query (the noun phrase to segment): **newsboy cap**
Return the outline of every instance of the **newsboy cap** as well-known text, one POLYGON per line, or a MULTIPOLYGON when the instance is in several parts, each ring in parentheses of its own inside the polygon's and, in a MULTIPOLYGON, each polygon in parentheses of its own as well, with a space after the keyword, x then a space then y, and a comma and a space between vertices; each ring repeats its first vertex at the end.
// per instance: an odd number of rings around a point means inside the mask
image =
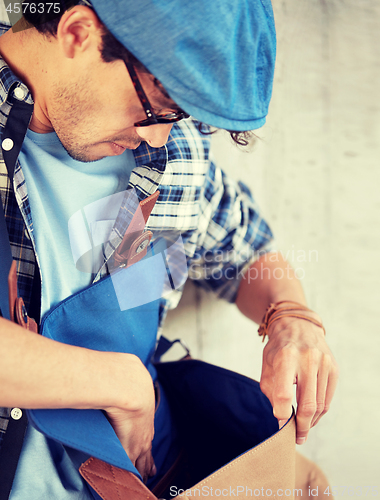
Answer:
POLYGON ((272 7, 269 0, 92 0, 92 4, 99 17, 111 32, 162 84, 170 96, 180 107, 200 121, 216 127, 230 130, 245 131, 261 127, 265 122, 272 91, 276 46, 276 35, 272 7))

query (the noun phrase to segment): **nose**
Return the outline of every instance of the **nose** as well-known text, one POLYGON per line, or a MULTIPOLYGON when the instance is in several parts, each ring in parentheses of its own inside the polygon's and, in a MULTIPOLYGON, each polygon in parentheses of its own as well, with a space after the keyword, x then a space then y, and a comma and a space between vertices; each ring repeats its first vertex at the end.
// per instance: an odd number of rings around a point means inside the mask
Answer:
POLYGON ((159 148, 166 144, 169 135, 173 124, 158 124, 145 127, 135 127, 136 132, 142 140, 146 141, 151 147, 159 148))

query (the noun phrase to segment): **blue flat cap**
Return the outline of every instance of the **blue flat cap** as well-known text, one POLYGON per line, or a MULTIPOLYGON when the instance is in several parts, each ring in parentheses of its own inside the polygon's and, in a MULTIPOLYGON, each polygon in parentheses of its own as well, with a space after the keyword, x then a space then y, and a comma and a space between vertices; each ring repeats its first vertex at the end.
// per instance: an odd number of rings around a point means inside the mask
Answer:
POLYGON ((113 34, 161 82, 170 96, 180 107, 200 121, 212 126, 229 130, 244 131, 259 128, 264 124, 271 96, 275 61, 276 45, 275 25, 270 0, 92 0, 93 7, 102 21, 113 34))

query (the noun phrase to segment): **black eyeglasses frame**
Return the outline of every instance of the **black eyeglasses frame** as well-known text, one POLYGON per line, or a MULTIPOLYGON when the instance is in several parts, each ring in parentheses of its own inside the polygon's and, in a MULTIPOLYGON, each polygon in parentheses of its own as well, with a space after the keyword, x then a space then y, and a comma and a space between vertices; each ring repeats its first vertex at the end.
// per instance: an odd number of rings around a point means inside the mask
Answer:
POLYGON ((181 110, 178 112, 169 113, 164 115, 157 115, 153 112, 152 107, 145 93, 132 63, 124 61, 125 65, 130 76, 139 99, 147 117, 146 119, 134 123, 134 127, 144 127, 159 124, 168 124, 177 122, 183 119, 189 118, 190 115, 181 110))

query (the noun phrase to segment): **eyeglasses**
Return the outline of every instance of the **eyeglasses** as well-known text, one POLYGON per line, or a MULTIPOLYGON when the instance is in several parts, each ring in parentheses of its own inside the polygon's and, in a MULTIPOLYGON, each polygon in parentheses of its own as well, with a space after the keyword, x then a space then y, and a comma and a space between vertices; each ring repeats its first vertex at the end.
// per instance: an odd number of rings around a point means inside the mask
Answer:
POLYGON ((124 61, 128 72, 131 78, 137 94, 145 112, 147 119, 134 123, 134 127, 144 127, 157 124, 167 124, 177 122, 183 119, 187 119, 190 115, 181 110, 178 112, 174 112, 162 115, 157 115, 152 111, 152 107, 147 97, 137 76, 134 66, 129 62, 124 61))

